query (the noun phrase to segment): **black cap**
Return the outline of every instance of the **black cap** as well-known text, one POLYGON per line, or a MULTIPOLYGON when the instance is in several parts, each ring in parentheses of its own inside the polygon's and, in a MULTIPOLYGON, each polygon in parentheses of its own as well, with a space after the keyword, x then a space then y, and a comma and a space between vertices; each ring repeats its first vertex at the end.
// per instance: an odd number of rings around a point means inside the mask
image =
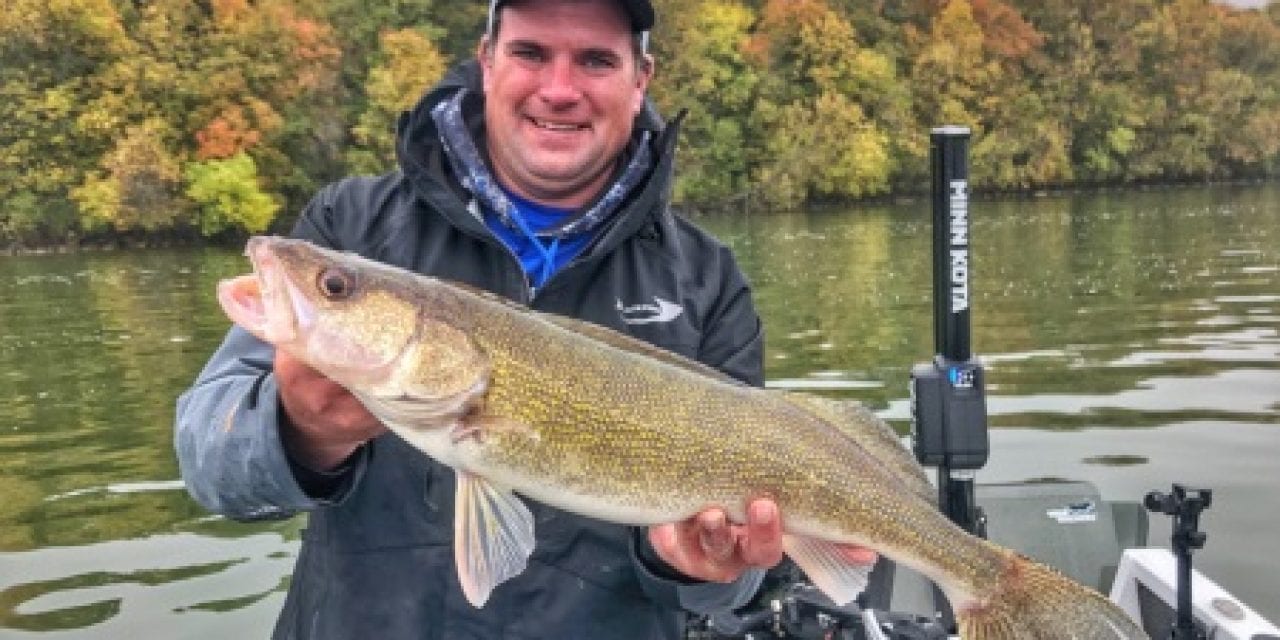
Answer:
MULTIPOLYGON (((650 0, 616 0, 625 10, 630 18, 632 31, 636 33, 647 33, 655 24, 655 14, 650 0)), ((503 5, 508 4, 509 0, 490 0, 488 26, 486 30, 487 35, 492 33, 497 12, 503 5)))

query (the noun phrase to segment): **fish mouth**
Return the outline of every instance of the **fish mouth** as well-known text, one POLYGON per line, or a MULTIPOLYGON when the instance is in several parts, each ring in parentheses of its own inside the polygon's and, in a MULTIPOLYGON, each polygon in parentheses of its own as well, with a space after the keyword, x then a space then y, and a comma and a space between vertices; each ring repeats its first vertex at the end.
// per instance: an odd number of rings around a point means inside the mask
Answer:
POLYGON ((266 342, 277 345, 296 341, 307 326, 314 324, 315 313, 289 280, 283 267, 274 253, 270 238, 254 237, 249 240, 245 253, 253 267, 254 273, 219 282, 217 295, 220 305, 231 320, 266 342))

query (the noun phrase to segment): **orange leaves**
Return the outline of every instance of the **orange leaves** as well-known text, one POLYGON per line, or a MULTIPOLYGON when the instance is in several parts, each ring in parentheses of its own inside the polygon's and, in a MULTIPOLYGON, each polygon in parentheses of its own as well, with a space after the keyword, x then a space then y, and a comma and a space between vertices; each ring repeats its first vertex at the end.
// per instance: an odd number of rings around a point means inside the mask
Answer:
POLYGON ((281 118, 267 103, 260 100, 249 99, 248 107, 233 105, 226 107, 221 113, 195 134, 198 145, 196 156, 201 160, 228 158, 240 152, 251 148, 261 142, 264 131, 268 132, 279 127, 282 122, 281 118))
MULTIPOLYGON (((842 22, 825 0, 767 0, 761 10, 760 19, 753 36, 746 46, 746 51, 758 63, 764 63, 777 56, 785 56, 786 52, 778 49, 789 46, 787 40, 798 39, 808 42, 819 38, 824 30, 830 28, 832 19, 842 22)), ((827 45, 839 45, 842 43, 829 41, 827 45)), ((853 36, 851 28, 848 37, 853 36)))
POLYGON ((217 23, 224 26, 238 21, 248 14, 250 9, 248 0, 210 0, 210 3, 214 18, 217 23))
POLYGON ((293 36, 292 53, 300 64, 296 78, 297 87, 305 92, 326 88, 331 85, 335 78, 334 71, 342 53, 329 26, 305 17, 287 16, 284 23, 293 36))
POLYGON ((249 129, 238 108, 217 118, 204 128, 195 134, 198 142, 197 158, 203 160, 214 158, 227 158, 258 143, 261 138, 260 132, 249 129))
POLYGON ((1018 10, 999 0, 971 0, 974 20, 981 26, 984 36, 984 45, 989 51, 1005 57, 1022 57, 1041 47, 1045 41, 1045 37, 1031 24, 1025 20, 1018 10))

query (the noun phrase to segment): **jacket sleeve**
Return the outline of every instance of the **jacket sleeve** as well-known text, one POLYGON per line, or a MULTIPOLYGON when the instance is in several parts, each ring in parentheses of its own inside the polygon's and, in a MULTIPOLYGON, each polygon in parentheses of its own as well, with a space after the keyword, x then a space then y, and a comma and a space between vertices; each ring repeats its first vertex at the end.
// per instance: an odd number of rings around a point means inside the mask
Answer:
POLYGON ((189 493, 208 510, 241 520, 283 518, 316 506, 316 502, 307 496, 293 476, 279 437, 278 423, 279 409, 274 378, 271 374, 272 348, 236 326, 229 333, 190 389, 177 400, 175 445, 183 480, 189 493))
MULTIPOLYGON (((237 326, 232 328, 192 385, 176 402, 175 445, 181 475, 188 492, 205 508, 238 520, 276 519, 341 501, 363 474, 369 447, 362 447, 344 467, 340 474, 325 476, 302 468, 290 460, 280 440, 281 407, 272 366, 275 349, 237 326)), ((327 240, 317 225, 316 217, 325 197, 323 192, 303 213, 293 235, 321 243, 327 240)))
POLYGON ((701 581, 681 576, 660 558, 649 542, 646 528, 638 527, 633 530, 631 552, 638 579, 643 590, 651 599, 665 606, 700 614, 710 614, 719 611, 736 609, 746 605, 758 590, 765 576, 765 571, 760 569, 749 569, 731 583, 718 583, 701 581))
MULTIPOLYGON (((753 386, 762 386, 764 382, 762 324, 754 305, 748 284, 728 249, 721 247, 720 264, 724 266, 723 285, 708 317, 698 360, 753 386)), ((659 557, 649 542, 646 528, 637 528, 632 540, 632 556, 638 578, 644 591, 657 602, 701 614, 739 608, 746 605, 758 590, 765 576, 765 570, 750 569, 732 583, 722 584, 683 579, 659 557)))
POLYGON ((764 385, 763 353, 764 339, 762 323, 754 304, 749 284, 728 248, 721 246, 719 263, 723 269, 721 289, 709 312, 703 331, 698 360, 750 385, 759 387, 764 385))

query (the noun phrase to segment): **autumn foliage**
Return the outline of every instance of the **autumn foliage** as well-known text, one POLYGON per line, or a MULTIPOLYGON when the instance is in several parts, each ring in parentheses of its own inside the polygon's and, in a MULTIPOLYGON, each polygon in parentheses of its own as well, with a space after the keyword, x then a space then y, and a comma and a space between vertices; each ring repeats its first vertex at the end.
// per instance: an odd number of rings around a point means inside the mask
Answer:
MULTIPOLYGON (((1022 190, 1059 186, 1274 176, 1280 167, 1280 5, 1244 12, 1201 0, 656 0, 660 21, 653 40, 659 69, 651 95, 668 116, 686 108, 675 197, 682 206, 780 208, 919 190, 924 183, 929 129, 944 123, 973 129, 972 174, 979 189, 1022 190)), ((457 60, 472 54, 486 11, 480 0, 148 0, 9 0, 0 16, 0 245, 115 232, 215 234, 283 227, 321 184, 345 174, 383 171, 393 166, 394 120, 457 60)))

